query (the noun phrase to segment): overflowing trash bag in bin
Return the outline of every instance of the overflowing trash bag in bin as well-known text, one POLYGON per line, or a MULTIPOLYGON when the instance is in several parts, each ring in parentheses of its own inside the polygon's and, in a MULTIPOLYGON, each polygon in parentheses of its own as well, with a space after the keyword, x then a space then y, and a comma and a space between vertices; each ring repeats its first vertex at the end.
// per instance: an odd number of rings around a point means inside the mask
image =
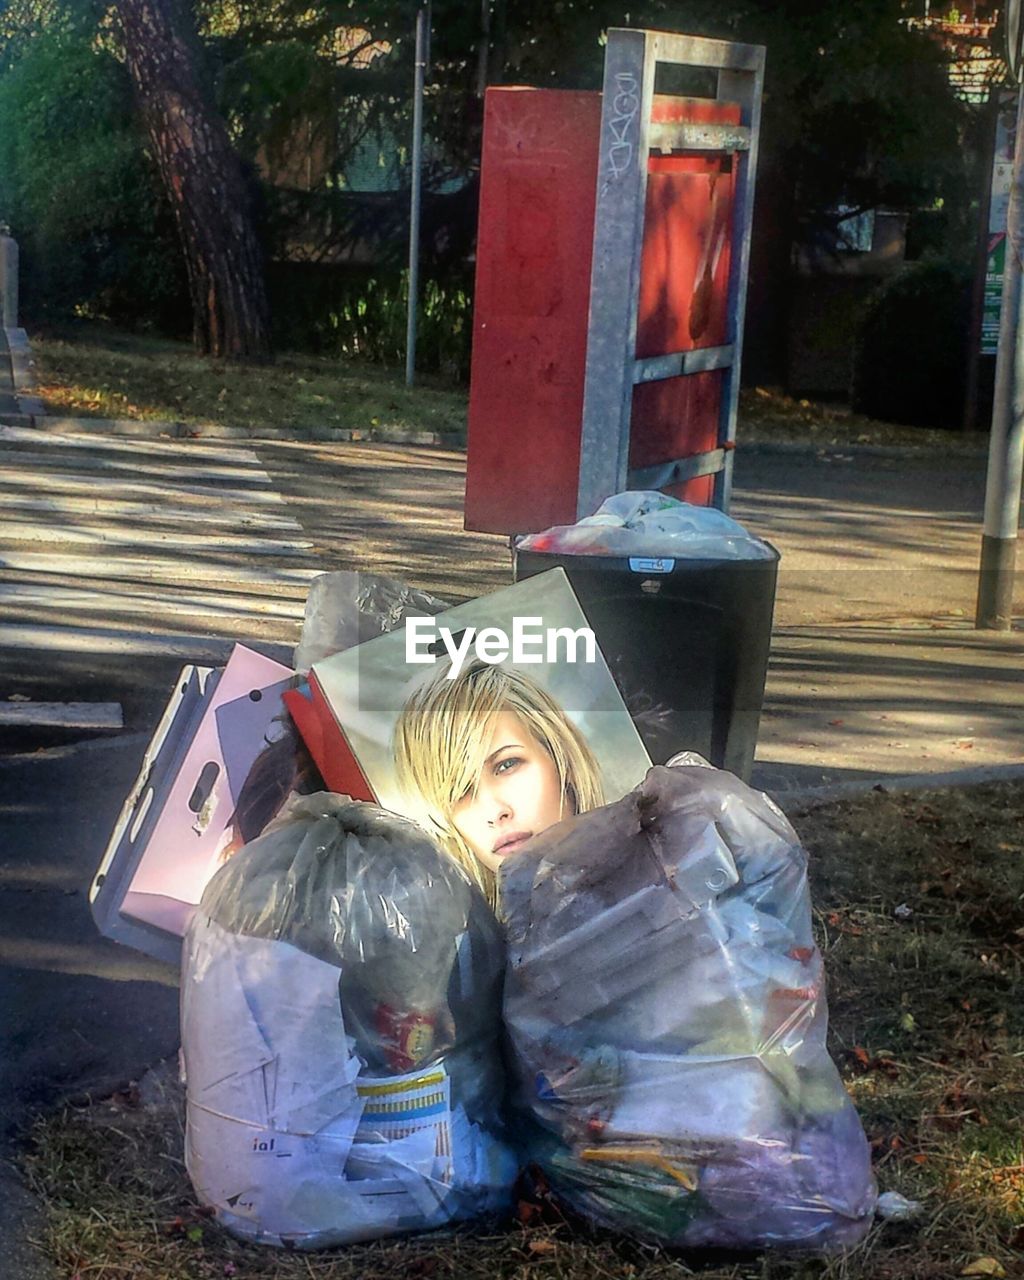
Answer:
POLYGON ((663 763, 682 751, 697 751, 718 766, 748 779, 752 770, 767 672, 779 555, 772 546, 717 509, 691 505, 656 491, 629 491, 609 497, 595 513, 570 526, 558 526, 514 540, 514 571, 517 582, 557 566, 564 569, 653 762, 663 763))
POLYGON ((658 491, 625 491, 606 499, 594 514, 583 518, 573 525, 556 526, 539 533, 519 536, 515 541, 516 551, 585 555, 770 560, 778 555, 767 543, 749 533, 744 526, 716 508, 688 504, 658 491))
POLYGON ((182 1037, 187 1089, 186 1165, 199 1199, 236 1235, 272 1244, 313 1248, 428 1228, 507 1207, 516 1164, 501 1138, 500 1115, 504 1090, 497 1048, 503 955, 499 928, 479 893, 415 824, 375 807, 323 793, 297 799, 266 832, 220 869, 207 886, 184 941, 182 984, 182 1037))
POLYGON ((827 1020, 821 957, 813 942, 805 855, 788 821, 767 798, 693 756, 684 766, 655 767, 626 799, 552 827, 501 869, 500 903, 508 934, 505 1016, 513 1052, 516 1104, 523 1114, 526 1152, 568 1204, 597 1223, 676 1246, 832 1248, 854 1244, 868 1228, 876 1196, 863 1129, 825 1047, 827 1020))

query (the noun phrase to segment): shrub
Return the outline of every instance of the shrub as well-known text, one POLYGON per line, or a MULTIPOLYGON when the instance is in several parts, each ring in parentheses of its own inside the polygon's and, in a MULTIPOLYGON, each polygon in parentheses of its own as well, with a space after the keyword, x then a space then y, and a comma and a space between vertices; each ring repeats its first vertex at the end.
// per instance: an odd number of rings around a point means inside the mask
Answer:
MULTIPOLYGON (((406 348, 407 300, 407 273, 378 268, 277 262, 268 269, 276 343, 283 348, 308 350, 322 354, 356 357, 394 367, 404 365, 406 348)), ((463 273, 446 273, 445 278, 421 277, 417 339, 417 369, 463 380, 468 379, 472 320, 471 292, 468 267, 463 273)))
POLYGON ((852 404, 855 411, 894 422, 933 427, 955 427, 961 424, 965 395, 971 276, 968 268, 946 259, 932 258, 910 264, 879 288, 867 302, 860 321, 854 356, 852 404))
POLYGON ((190 318, 183 264, 172 217, 134 117, 130 81, 126 70, 91 31, 59 26, 39 32, 9 55, 0 73, 0 212, 22 247, 22 294, 25 313, 36 319, 73 313, 101 316, 125 322, 151 321, 173 329, 176 317, 190 318))

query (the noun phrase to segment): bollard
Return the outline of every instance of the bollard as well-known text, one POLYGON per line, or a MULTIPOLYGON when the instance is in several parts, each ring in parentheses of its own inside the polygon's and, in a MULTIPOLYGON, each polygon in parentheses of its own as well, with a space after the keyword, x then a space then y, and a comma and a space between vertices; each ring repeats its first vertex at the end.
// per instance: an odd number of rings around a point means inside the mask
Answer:
POLYGON ((18 243, 2 229, 0 229, 0 322, 5 329, 18 328, 18 243))

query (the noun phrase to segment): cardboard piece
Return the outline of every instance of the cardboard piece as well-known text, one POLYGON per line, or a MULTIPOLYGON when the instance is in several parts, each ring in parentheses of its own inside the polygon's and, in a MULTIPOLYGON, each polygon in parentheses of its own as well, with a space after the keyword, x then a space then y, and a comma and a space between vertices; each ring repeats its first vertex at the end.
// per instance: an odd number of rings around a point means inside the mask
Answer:
POLYGON ((184 667, 143 759, 141 770, 122 808, 90 892, 90 905, 99 930, 106 936, 173 964, 179 963, 181 937, 207 883, 230 848, 235 811, 241 789, 261 752, 281 732, 282 694, 295 677, 289 668, 244 646, 236 645, 223 671, 189 665, 184 667))

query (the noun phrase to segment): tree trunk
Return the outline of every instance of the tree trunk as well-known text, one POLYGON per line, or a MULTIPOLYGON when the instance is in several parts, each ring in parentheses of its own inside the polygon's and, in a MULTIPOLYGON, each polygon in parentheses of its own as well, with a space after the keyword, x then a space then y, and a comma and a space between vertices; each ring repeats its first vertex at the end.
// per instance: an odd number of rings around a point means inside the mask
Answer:
POLYGON ((269 316, 260 248, 254 228, 249 197, 238 158, 231 145, 225 124, 201 86, 194 55, 195 40, 177 0, 117 0, 129 68, 159 169, 176 218, 186 260, 192 305, 194 342, 199 352, 229 359, 260 361, 270 357, 269 316))

